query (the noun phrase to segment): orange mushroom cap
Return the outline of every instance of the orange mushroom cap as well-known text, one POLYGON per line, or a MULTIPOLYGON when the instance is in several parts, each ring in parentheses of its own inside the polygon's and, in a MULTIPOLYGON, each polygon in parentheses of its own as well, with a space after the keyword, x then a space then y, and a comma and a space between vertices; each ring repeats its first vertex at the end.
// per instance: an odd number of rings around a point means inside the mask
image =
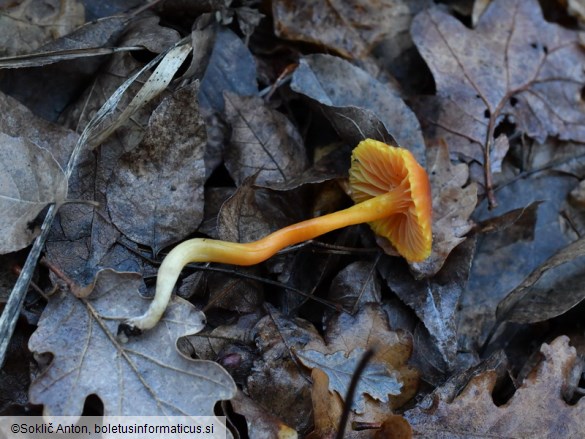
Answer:
POLYGON ((392 191, 399 195, 400 205, 398 212, 388 217, 370 222, 369 224, 375 233, 390 240, 399 253, 412 262, 422 261, 430 255, 432 244, 432 201, 429 180, 425 170, 417 162, 409 150, 389 146, 384 143, 370 139, 360 141, 358 146, 353 150, 349 181, 354 202, 359 203, 369 199, 392 191))

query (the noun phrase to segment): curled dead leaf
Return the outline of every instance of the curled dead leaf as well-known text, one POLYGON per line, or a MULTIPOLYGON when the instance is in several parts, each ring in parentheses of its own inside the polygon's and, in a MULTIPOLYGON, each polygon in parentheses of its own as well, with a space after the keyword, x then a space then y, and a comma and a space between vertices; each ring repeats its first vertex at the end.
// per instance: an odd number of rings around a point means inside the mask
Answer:
POLYGON ((562 314, 575 306, 585 298, 585 238, 580 238, 555 254, 536 269, 517 287, 506 296, 498 305, 496 314, 499 321, 508 321, 522 323, 532 323, 547 320, 562 314))
POLYGON ((493 401, 492 394, 497 376, 494 371, 485 372, 473 377, 463 391, 451 402, 439 398, 429 407, 419 406, 403 414, 413 428, 415 438, 443 438, 447 436, 452 438, 487 437, 523 437, 527 438, 582 437, 585 433, 585 426, 582 421, 585 411, 585 399, 581 398, 575 405, 569 405, 562 398, 562 390, 577 360, 576 349, 570 346, 568 336, 557 337, 551 344, 543 344, 540 351, 545 358, 517 390, 510 400, 499 407, 493 401))

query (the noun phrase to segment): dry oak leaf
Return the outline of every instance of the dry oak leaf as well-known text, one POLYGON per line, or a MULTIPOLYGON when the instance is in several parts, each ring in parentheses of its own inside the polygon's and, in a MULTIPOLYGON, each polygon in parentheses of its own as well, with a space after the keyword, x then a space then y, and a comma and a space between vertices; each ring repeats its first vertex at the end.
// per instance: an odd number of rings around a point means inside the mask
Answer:
POLYGON ((418 114, 429 138, 445 139, 453 152, 484 164, 489 189, 490 149, 494 148, 496 127, 506 119, 524 133, 542 143, 547 136, 557 136, 563 140, 585 141, 585 117, 581 91, 585 78, 585 52, 580 46, 577 32, 545 21, 538 0, 494 0, 483 13, 475 29, 469 29, 459 21, 437 7, 423 11, 414 19, 411 31, 414 42, 434 75, 437 91, 436 96, 420 99, 417 104, 418 114))
POLYGON ((431 406, 426 408, 418 407, 406 412, 404 416, 413 428, 414 436, 427 439, 440 438, 500 437, 511 438, 585 438, 585 399, 581 399, 574 405, 567 404, 562 398, 562 391, 577 360, 576 349, 569 346, 569 338, 561 335, 550 344, 542 344, 541 351, 545 359, 531 373, 509 401, 499 407, 495 405, 492 398, 492 392, 496 382, 496 372, 490 371, 475 376, 461 393, 451 402, 437 398, 431 406))
POLYGON ((29 245, 37 235, 35 228, 31 225, 43 209, 50 203, 61 204, 67 196, 67 179, 65 174, 50 152, 23 138, 16 138, 0 132, 0 210, 2 214, 0 218, 0 254, 8 253, 19 250, 29 245))
MULTIPOLYGON (((369 365, 387 370, 386 375, 390 382, 401 387, 392 387, 392 392, 388 392, 388 398, 381 398, 377 401, 361 392, 356 398, 358 404, 358 411, 364 415, 356 416, 356 420, 372 422, 378 421, 382 422, 384 418, 393 408, 398 407, 415 395, 417 389, 419 374, 416 370, 406 365, 412 353, 412 339, 406 332, 391 330, 386 315, 376 304, 367 304, 354 316, 344 313, 336 314, 327 325, 328 328, 323 341, 316 339, 306 344, 304 349, 296 351, 297 355, 306 357, 308 352, 312 351, 335 360, 343 353, 348 357, 353 353, 372 348, 377 351, 369 365)), ((326 368, 318 366, 328 374, 332 389, 340 392, 341 398, 345 397, 344 386, 333 387, 335 367, 326 368)), ((351 375, 341 379, 348 384, 351 379, 351 375)))
POLYGON ((473 183, 468 184, 469 174, 469 167, 463 163, 452 165, 449 156, 449 150, 445 142, 441 142, 435 150, 435 157, 430 159, 431 164, 428 170, 432 193, 433 231, 433 243, 431 256, 421 263, 411 263, 414 273, 428 278, 438 272, 453 249, 465 240, 465 236, 472 228, 473 222, 469 219, 477 204, 477 185, 473 183))
POLYGON ((519 285, 506 296, 498 305, 496 315, 499 321, 509 321, 521 323, 531 323, 549 320, 566 312, 584 300, 585 296, 585 237, 581 237, 562 249, 538 267, 519 285))
MULTIPOLYGON (((310 434, 306 436, 306 439, 332 439, 338 436, 336 436, 343 410, 343 403, 341 398, 337 393, 329 391, 329 382, 328 375, 320 369, 316 368, 312 370, 311 377, 313 382, 312 393, 312 398, 314 411, 313 415, 314 419, 314 428, 310 434)), ((362 430, 355 428, 347 428, 344 435, 344 439, 409 439, 413 436, 410 425, 402 416, 391 414, 387 414, 384 421, 371 424, 371 429, 362 430), (377 424, 381 426, 379 429, 373 426, 377 424)))
POLYGON ((379 272, 390 289, 408 306, 416 313, 426 330, 415 330, 414 335, 418 349, 422 349, 422 344, 426 345, 428 353, 424 356, 426 365, 431 364, 439 370, 445 370, 455 365, 457 357, 458 341, 457 325, 458 315, 458 303, 468 281, 472 259, 475 249, 476 240, 470 238, 454 249, 441 270, 434 277, 416 280, 407 268, 406 264, 393 258, 381 258, 377 265, 379 272))
POLYGON ((318 368, 313 368, 311 375, 313 384, 311 393, 313 408, 314 428, 310 434, 305 439, 318 439, 331 438, 335 437, 343 410, 343 403, 340 396, 336 393, 329 390, 329 379, 327 374, 318 368))
POLYGON ((272 415, 276 416, 283 422, 298 431, 304 431, 310 427, 312 408, 310 398, 310 384, 303 369, 292 355, 290 350, 302 348, 311 341, 319 338, 319 334, 313 325, 303 319, 286 317, 269 305, 264 306, 269 313, 260 319, 251 331, 251 335, 256 345, 256 350, 260 355, 254 363, 245 383, 245 392, 260 406, 269 408, 272 415))
MULTIPOLYGON (((317 368, 324 371, 329 376, 329 387, 340 395, 346 396, 353 375, 365 351, 359 348, 347 353, 340 351, 329 354, 325 354, 319 351, 303 349, 305 350, 294 352, 304 365, 313 370, 317 368)), ((365 368, 360 378, 356 391, 356 396, 353 402, 353 409, 358 413, 365 413, 365 398, 366 394, 379 401, 387 403, 389 395, 400 395, 402 387, 402 383, 398 381, 396 374, 379 362, 371 362, 365 368)))
POLYGON ((235 413, 245 417, 249 437, 256 439, 297 439, 298 435, 296 431, 268 412, 253 400, 245 395, 241 390, 238 390, 236 396, 229 401, 235 413))
POLYGON ((150 331, 123 344, 115 337, 120 318, 130 315, 138 315, 145 311, 148 304, 137 292, 143 281, 138 273, 122 273, 108 269, 98 272, 94 284, 87 288, 85 298, 77 298, 68 292, 60 292, 51 297, 29 342, 29 349, 36 353, 52 353, 53 361, 34 380, 29 390, 31 403, 44 405, 44 416, 80 416, 87 396, 95 394, 103 401, 105 416, 135 415, 140 416, 212 416, 215 401, 234 397, 236 386, 229 374, 214 361, 197 361, 181 356, 175 345, 179 336, 200 331, 205 325, 205 316, 182 298, 174 298, 160 323, 150 331))

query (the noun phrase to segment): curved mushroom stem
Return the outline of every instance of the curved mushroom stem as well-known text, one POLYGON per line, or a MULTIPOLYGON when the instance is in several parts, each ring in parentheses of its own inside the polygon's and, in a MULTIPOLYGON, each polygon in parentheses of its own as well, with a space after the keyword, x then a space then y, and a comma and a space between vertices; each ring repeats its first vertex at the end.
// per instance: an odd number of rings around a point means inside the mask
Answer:
POLYGON ((253 265, 264 261, 285 247, 309 240, 334 230, 348 226, 378 220, 407 209, 409 205, 404 203, 399 191, 392 190, 343 210, 294 224, 274 232, 259 240, 248 243, 238 243, 209 239, 197 238, 186 241, 173 248, 163 261, 158 272, 155 296, 147 311, 141 316, 127 320, 125 323, 132 331, 152 329, 161 318, 168 304, 175 284, 184 266, 191 262, 216 262, 244 266, 253 265))

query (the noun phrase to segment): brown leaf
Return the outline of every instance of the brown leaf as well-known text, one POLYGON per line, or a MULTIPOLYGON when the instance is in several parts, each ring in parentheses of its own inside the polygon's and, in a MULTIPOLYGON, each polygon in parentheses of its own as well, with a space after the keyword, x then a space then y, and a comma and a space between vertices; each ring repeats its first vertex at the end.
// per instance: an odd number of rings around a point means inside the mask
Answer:
POLYGON ((95 147, 102 143, 129 121, 131 117, 156 99, 166 90, 185 60, 192 52, 191 41, 185 39, 168 48, 165 52, 161 53, 161 57, 156 57, 124 81, 122 85, 109 97, 96 115, 91 121, 84 134, 89 138, 88 143, 95 147), (136 84, 140 76, 150 73, 126 107, 122 109, 120 105, 127 90, 131 85, 136 84), (148 71, 148 67, 153 68, 152 74, 148 71))
MULTIPOLYGON (((223 203, 218 216, 218 233, 222 240, 238 242, 248 242, 259 239, 278 229, 300 220, 306 215, 302 206, 303 202, 298 191, 278 192, 252 186, 254 182, 254 177, 247 178, 231 197, 223 203)), ((241 277, 229 277, 224 274, 211 275, 216 282, 216 287, 210 291, 212 296, 219 301, 213 305, 234 309, 252 311, 259 305, 262 298, 263 287, 255 281, 241 277), (217 289, 217 285, 221 285, 221 289, 217 289)), ((268 265, 272 271, 279 272, 283 270, 279 265, 281 258, 276 257, 269 260, 268 265)), ((320 270, 311 265, 312 273, 301 272, 302 279, 311 282, 315 274, 319 274, 320 270)), ((252 267, 237 270, 242 273, 257 273, 259 267, 252 267)), ((296 270, 295 264, 287 263, 285 269, 296 270)), ((290 285, 304 290, 304 286, 290 285)))
MULTIPOLYGON (((150 265, 140 256, 118 244, 121 234, 110 219, 106 194, 107 184, 121 156, 139 145, 143 138, 151 114, 160 102, 156 99, 133 115, 131 124, 126 125, 113 136, 106 140, 95 153, 88 151, 82 152, 77 165, 69 181, 69 198, 95 200, 101 204, 98 208, 80 205, 66 205, 59 211, 59 215, 54 223, 46 246, 49 259, 80 284, 90 283, 100 268, 112 268, 122 271, 132 271, 141 272, 145 275, 154 274, 150 265)), ((107 97, 112 95, 126 78, 143 65, 128 53, 116 53, 110 60, 89 88, 69 110, 64 118, 69 126, 84 128, 92 117, 100 108, 107 97)), ((122 97, 121 104, 126 107, 148 76, 140 76, 140 81, 135 82, 122 97)), ((119 44, 125 44, 122 39, 119 44)))
POLYGON ((247 381, 245 389, 250 397, 261 406, 270 408, 271 413, 298 431, 303 431, 311 426, 311 406, 310 383, 305 373, 293 356, 291 349, 300 349, 310 341, 319 338, 317 331, 312 325, 301 319, 288 319, 268 305, 270 314, 259 321, 255 328, 254 332, 257 349, 261 354, 261 359, 256 361, 247 381))
POLYGON ((477 187, 475 183, 468 184, 469 171, 466 164, 451 165, 448 148, 445 143, 441 143, 434 151, 435 155, 429 167, 429 175, 433 200, 433 242, 431 256, 423 262, 410 264, 417 277, 430 277, 438 272, 453 249, 465 240, 465 235, 471 230, 473 222, 469 219, 475 208, 477 201, 477 187))
POLYGON ((210 360, 216 360, 222 351, 230 348, 230 346, 253 346, 254 342, 253 337, 253 329, 262 316, 258 313, 253 314, 245 314, 238 318, 238 320, 232 323, 219 326, 210 331, 205 330, 197 334, 186 337, 192 346, 194 351, 198 358, 210 360))
POLYGON ((366 137, 371 137, 390 144, 398 144, 412 151, 420 163, 425 164, 425 147, 418 120, 414 114, 401 98, 397 90, 380 82, 361 69, 340 58, 328 55, 318 54, 303 57, 293 75, 291 88, 317 102, 342 139, 353 146, 366 137))
POLYGON ((221 239, 236 242, 247 242, 259 239, 274 231, 302 218, 303 210, 299 208, 300 200, 289 193, 274 192, 266 189, 254 187, 257 177, 251 177, 244 180, 233 195, 222 204, 218 217, 218 234, 221 239))
MULTIPOLYGON (((283 254, 270 259, 270 270, 278 274, 278 280, 287 286, 280 298, 280 305, 283 311, 289 313, 295 313, 312 300, 320 300, 313 295, 321 286, 326 286, 330 278, 338 272, 343 256, 333 251, 310 251, 314 248, 319 248, 319 242, 300 244, 297 250, 293 248, 289 253, 285 250, 283 254)), ((344 229, 335 234, 335 241, 329 241, 332 245, 341 247, 355 245, 358 237, 351 229, 344 229)), ((324 304, 331 306, 328 301, 324 304)))
POLYGON ((258 173, 256 180, 258 184, 278 183, 287 181, 305 170, 307 166, 307 159, 303 141, 295 126, 282 114, 269 108, 262 99, 255 97, 243 97, 228 92, 224 93, 226 117, 232 128, 230 146, 225 153, 225 165, 237 185, 241 184, 245 178, 258 173))
POLYGON ((252 187, 255 181, 255 177, 249 177, 242 182, 237 189, 221 206, 217 218, 217 233, 220 239, 235 242, 240 242, 253 241, 262 238, 273 231, 269 224, 270 217, 266 217, 263 210, 258 207, 256 200, 256 190, 252 187))
POLYGON ((375 264, 365 261, 357 261, 350 264, 340 271, 331 282, 328 299, 338 303, 346 309, 355 311, 360 308, 366 303, 381 303, 381 287, 379 279, 376 273, 376 269, 375 264))
POLYGON ((535 270, 517 287, 511 292, 498 304, 497 317, 499 321, 509 321, 521 323, 532 323, 547 320, 564 313, 578 304, 585 298, 585 238, 580 238, 558 252, 535 270))
POLYGON ((494 233, 508 229, 509 233, 509 239, 513 241, 520 240, 533 240, 537 217, 537 210, 542 201, 536 201, 525 207, 511 210, 501 215, 487 219, 479 223, 476 231, 479 233, 494 233))
POLYGON ((203 187, 205 180, 204 152, 206 141, 205 124, 199 112, 197 99, 198 83, 194 82, 190 85, 180 89, 164 100, 152 114, 145 137, 138 147, 120 157, 107 189, 108 206, 113 223, 128 237, 136 242, 151 246, 156 254, 160 249, 180 240, 196 229, 203 217, 203 187))
POLYGON ((131 21, 126 28, 124 34, 124 44, 128 46, 140 46, 153 53, 161 53, 174 44, 181 38, 179 32, 169 27, 159 25, 160 18, 156 16, 145 16, 138 17, 131 21))
POLYGON ((490 233, 478 238, 478 244, 466 290, 470 293, 462 295, 459 333, 471 336, 468 346, 482 345, 489 330, 496 324, 494 311, 502 299, 512 290, 522 283, 527 277, 550 257, 574 240, 564 234, 561 227, 559 213, 566 197, 574 185, 575 180, 572 176, 547 173, 516 181, 502 187, 498 192, 499 208, 490 211, 485 201, 475 211, 474 216, 478 221, 497 216, 525 207, 538 200, 546 200, 539 205, 535 227, 522 230, 514 226, 490 233))
MULTIPOLYGON (((14 57, 0 59, 0 67, 10 67, 3 70, 0 79, 0 87, 4 90, 9 90, 10 94, 26 105, 31 112, 48 120, 57 121, 62 114, 79 96, 81 90, 94 83, 97 72, 107 59, 104 55, 111 54, 125 46, 122 41, 116 41, 117 36, 121 33, 128 22, 128 18, 121 15, 90 22, 70 33, 41 47, 33 52, 14 57)), ((78 125, 73 125, 72 129, 77 129, 78 125)))
POLYGON ((269 413, 240 391, 238 391, 235 397, 231 399, 231 403, 235 412, 245 417, 249 437, 257 439, 295 439, 298 437, 297 432, 269 413))
MULTIPOLYGON (((208 67, 216 37, 218 27, 216 24, 215 17, 210 13, 199 15, 193 24, 191 34, 191 41, 193 48, 193 53, 190 65, 188 69, 183 75, 183 77, 201 80, 208 67)), ((201 88, 198 90, 201 92, 201 88)))
POLYGON ((512 437, 536 438, 581 437, 585 434, 585 427, 582 421, 585 411, 585 399, 581 398, 574 406, 568 405, 561 397, 563 388, 577 359, 575 349, 569 346, 569 339, 562 335, 549 344, 542 344, 541 351, 545 359, 528 377, 508 402, 501 406, 496 406, 491 395, 497 378, 495 372, 487 372, 475 376, 461 393, 451 402, 437 398, 431 406, 420 406, 406 412, 404 416, 412 426, 415 437, 427 438, 512 437))
POLYGON ((490 187, 489 161, 485 161, 494 145, 496 128, 506 118, 520 130, 542 143, 547 136, 556 136, 565 140, 585 141, 585 115, 582 109, 580 89, 585 79, 585 71, 574 67, 585 63, 585 54, 579 45, 578 33, 548 22, 544 19, 538 2, 534 0, 516 0, 512 1, 494 0, 482 15, 475 29, 471 30, 455 18, 435 7, 420 13, 413 22, 411 32, 415 43, 434 75, 437 91, 436 97, 422 99, 416 106, 431 139, 445 139, 449 144, 452 152, 487 165, 486 174, 488 191, 490 187))
POLYGON ((236 189, 232 187, 206 187, 204 191, 204 197, 205 201, 204 208, 204 218, 199 227, 198 231, 203 234, 215 239, 219 239, 217 227, 218 227, 218 215, 223 204, 225 202, 233 195, 236 189))
POLYGON ((311 394, 312 396, 313 410, 314 428, 311 433, 307 436, 307 439, 327 439, 334 438, 339 426, 339 422, 343 409, 343 403, 341 397, 336 393, 329 390, 329 379, 327 374, 317 367, 312 370, 311 376, 313 383, 311 394))
POLYGON ((386 0, 375 2, 364 0, 357 0, 349 2, 337 0, 327 1, 297 1, 293 2, 282 0, 272 2, 273 13, 275 22, 275 32, 282 38, 314 43, 338 52, 346 58, 360 58, 365 56, 377 42, 385 38, 391 38, 408 31, 413 15, 422 8, 425 1, 386 0))
MULTIPOLYGON (((373 304, 367 304, 354 316, 344 313, 337 313, 328 323, 326 332, 323 341, 317 339, 306 345, 302 351, 298 351, 300 355, 310 350, 316 351, 326 355, 337 353, 344 353, 349 356, 352 351, 373 348, 376 352, 370 364, 382 366, 394 375, 396 382, 401 385, 399 394, 394 393, 389 396, 389 402, 385 403, 368 398, 364 398, 365 406, 365 411, 362 417, 367 418, 376 412, 383 411, 389 412, 394 407, 398 407, 414 396, 418 385, 418 372, 406 364, 410 357, 412 350, 412 339, 407 333, 400 331, 394 331, 389 328, 387 318, 378 306, 373 304)), ((341 397, 345 397, 344 393, 341 397)))
POLYGON ((119 320, 129 315, 137 315, 145 311, 148 304, 137 293, 142 283, 141 276, 135 273, 120 273, 108 269, 98 273, 88 299, 78 299, 68 292, 57 292, 49 301, 36 330, 29 340, 29 350, 39 353, 51 352, 54 358, 46 370, 33 381, 30 390, 31 402, 44 405, 44 414, 58 416, 81 416, 85 398, 95 393, 104 403, 104 415, 156 415, 160 416, 197 415, 212 415, 215 400, 231 398, 235 393, 235 384, 225 370, 215 363, 206 361, 193 361, 182 356, 176 350, 177 339, 182 335, 199 331, 205 326, 205 316, 182 298, 174 298, 160 324, 140 337, 121 343, 116 337, 119 320))
POLYGON ((2 43, 0 50, 0 56, 13 55, 32 51, 46 43, 69 33, 84 23, 85 19, 85 13, 83 4, 77 0, 56 1, 52 0, 27 0, 14 3, 5 3, 1 9, 0 18, 0 39, 2 43))
POLYGON ((50 152, 38 146, 24 138, 15 138, 0 132, 0 211, 4 213, 0 217, 0 254, 17 251, 27 246, 32 242, 39 232, 33 223, 42 210, 50 203, 61 204, 67 196, 67 179, 63 171, 50 152))
POLYGON ((288 191, 299 187, 306 184, 313 184, 327 182, 339 179, 347 179, 350 164, 351 148, 346 144, 334 145, 329 150, 329 145, 323 149, 327 150, 322 157, 316 154, 315 163, 298 176, 287 181, 286 183, 271 185, 271 189, 282 191, 288 191))
POLYGON ((235 311, 240 314, 253 312, 259 309, 264 300, 264 289, 262 283, 256 280, 248 278, 246 275, 258 276, 259 272, 258 267, 229 267, 229 270, 233 270, 233 275, 222 273, 209 273, 208 280, 209 298, 206 309, 211 309, 218 308, 235 311))
POLYGON ((411 439, 413 436, 412 428, 406 419, 399 415, 390 415, 382 424, 381 428, 375 433, 374 439, 411 439))
MULTIPOLYGON (((348 352, 340 351, 326 354, 317 350, 303 349, 294 353, 304 365, 313 370, 317 368, 325 372, 329 378, 329 388, 343 398, 347 393, 353 376, 364 354, 364 350, 359 348, 348 352)), ((361 414, 365 413, 366 394, 382 403, 388 403, 390 395, 395 396, 401 394, 402 384, 398 381, 395 373, 387 368, 382 363, 372 361, 366 365, 361 376, 356 389, 356 395, 353 401, 352 408, 356 413, 361 414)))

